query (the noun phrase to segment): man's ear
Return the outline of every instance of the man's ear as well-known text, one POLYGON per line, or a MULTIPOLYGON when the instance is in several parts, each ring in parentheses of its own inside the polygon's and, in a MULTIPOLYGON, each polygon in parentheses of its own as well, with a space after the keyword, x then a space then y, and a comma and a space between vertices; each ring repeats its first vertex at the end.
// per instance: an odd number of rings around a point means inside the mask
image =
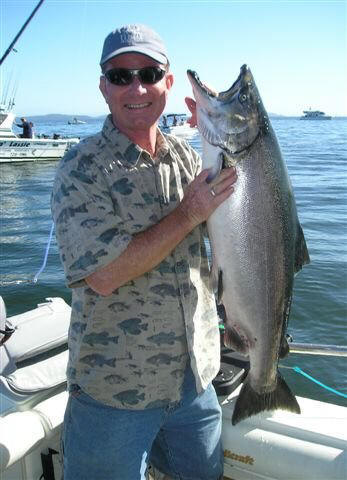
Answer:
POLYGON ((106 102, 107 104, 108 102, 108 98, 106 84, 106 80, 105 76, 101 75, 100 78, 99 84, 99 88, 106 102))
POLYGON ((194 99, 190 97, 185 97, 185 102, 188 108, 192 115, 195 115, 196 113, 196 103, 194 99))
POLYGON ((186 97, 185 100, 185 102, 188 108, 192 115, 187 121, 187 123, 189 123, 191 128, 193 128, 197 126, 197 118, 196 107, 196 103, 194 99, 190 97, 186 97))
POLYGON ((166 80, 166 86, 168 90, 170 90, 174 82, 174 77, 172 73, 167 73, 165 78, 166 80))

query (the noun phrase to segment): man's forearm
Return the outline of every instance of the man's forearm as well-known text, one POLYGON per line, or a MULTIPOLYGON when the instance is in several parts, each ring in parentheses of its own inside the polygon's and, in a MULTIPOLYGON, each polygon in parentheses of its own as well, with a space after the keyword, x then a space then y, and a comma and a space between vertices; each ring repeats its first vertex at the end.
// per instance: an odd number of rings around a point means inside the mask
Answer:
POLYGON ((113 261, 106 266, 90 275, 86 279, 87 284, 95 291, 100 294, 106 296, 110 294, 119 287, 151 270, 167 257, 171 252, 185 237, 195 226, 193 222, 178 207, 161 221, 142 232, 135 235, 124 252, 113 261))
POLYGON ((102 295, 109 295, 121 286, 151 270, 169 255, 174 248, 178 245, 193 228, 205 221, 218 206, 231 195, 237 176, 234 168, 223 169, 218 177, 210 185, 206 182, 208 175, 208 169, 201 172, 187 188, 183 199, 177 208, 157 224, 134 236, 125 251, 111 263, 85 278, 86 282, 93 290, 102 295), (214 194, 210 195, 213 187, 214 194))

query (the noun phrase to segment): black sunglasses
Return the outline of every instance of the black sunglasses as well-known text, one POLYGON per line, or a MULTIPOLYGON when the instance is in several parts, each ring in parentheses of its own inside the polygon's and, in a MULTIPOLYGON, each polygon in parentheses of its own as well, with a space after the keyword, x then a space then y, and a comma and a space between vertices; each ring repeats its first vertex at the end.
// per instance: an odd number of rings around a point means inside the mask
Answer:
POLYGON ((165 75, 166 71, 159 67, 152 66, 139 69, 113 68, 107 71, 104 74, 108 81, 113 84, 119 86, 125 86, 131 84, 135 76, 137 76, 142 84, 154 84, 160 81, 165 75))

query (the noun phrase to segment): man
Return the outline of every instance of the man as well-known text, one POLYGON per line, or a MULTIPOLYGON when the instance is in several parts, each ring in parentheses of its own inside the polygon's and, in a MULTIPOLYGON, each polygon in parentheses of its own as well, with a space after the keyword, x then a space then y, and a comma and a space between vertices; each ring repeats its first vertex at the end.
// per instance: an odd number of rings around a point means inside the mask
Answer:
POLYGON ((20 119, 22 123, 20 124, 15 124, 19 127, 23 129, 23 133, 20 136, 23 138, 32 138, 33 136, 33 126, 32 122, 28 122, 26 119, 26 118, 23 117, 20 119))
POLYGON ((52 195, 52 209, 60 253, 68 284, 72 289, 72 311, 69 341, 68 385, 70 396, 66 410, 63 436, 64 458, 64 480, 143 480, 149 461, 159 470, 171 478, 209 480, 221 478, 223 461, 220 441, 221 425, 221 410, 211 383, 219 369, 219 331, 214 298, 208 283, 208 265, 201 224, 232 192, 236 177, 234 169, 224 170, 213 183, 206 183, 208 171, 201 172, 201 159, 186 141, 161 133, 157 126, 174 80, 164 43, 155 32, 143 25, 131 25, 115 30, 105 39, 101 60, 100 89, 111 111, 100 133, 81 142, 67 153, 59 165, 52 195))

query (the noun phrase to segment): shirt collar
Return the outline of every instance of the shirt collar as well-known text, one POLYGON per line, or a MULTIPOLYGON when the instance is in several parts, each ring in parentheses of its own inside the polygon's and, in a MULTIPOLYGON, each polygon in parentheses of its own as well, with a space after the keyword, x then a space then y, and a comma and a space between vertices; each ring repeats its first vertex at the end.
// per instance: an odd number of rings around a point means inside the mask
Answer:
MULTIPOLYGON (((106 141, 110 143, 115 156, 116 156, 118 161, 122 161, 126 166, 134 167, 139 161, 141 156, 149 157, 149 153, 137 145, 135 144, 116 128, 113 123, 111 114, 106 117, 102 130, 102 134, 106 141)), ((156 149, 156 153, 153 162, 158 163, 165 158, 170 149, 168 143, 158 127, 157 128, 156 149)))
POLYGON ((155 157, 156 158, 158 162, 165 158, 167 154, 170 150, 169 145, 161 131, 157 126, 156 148, 156 152, 155 157))

